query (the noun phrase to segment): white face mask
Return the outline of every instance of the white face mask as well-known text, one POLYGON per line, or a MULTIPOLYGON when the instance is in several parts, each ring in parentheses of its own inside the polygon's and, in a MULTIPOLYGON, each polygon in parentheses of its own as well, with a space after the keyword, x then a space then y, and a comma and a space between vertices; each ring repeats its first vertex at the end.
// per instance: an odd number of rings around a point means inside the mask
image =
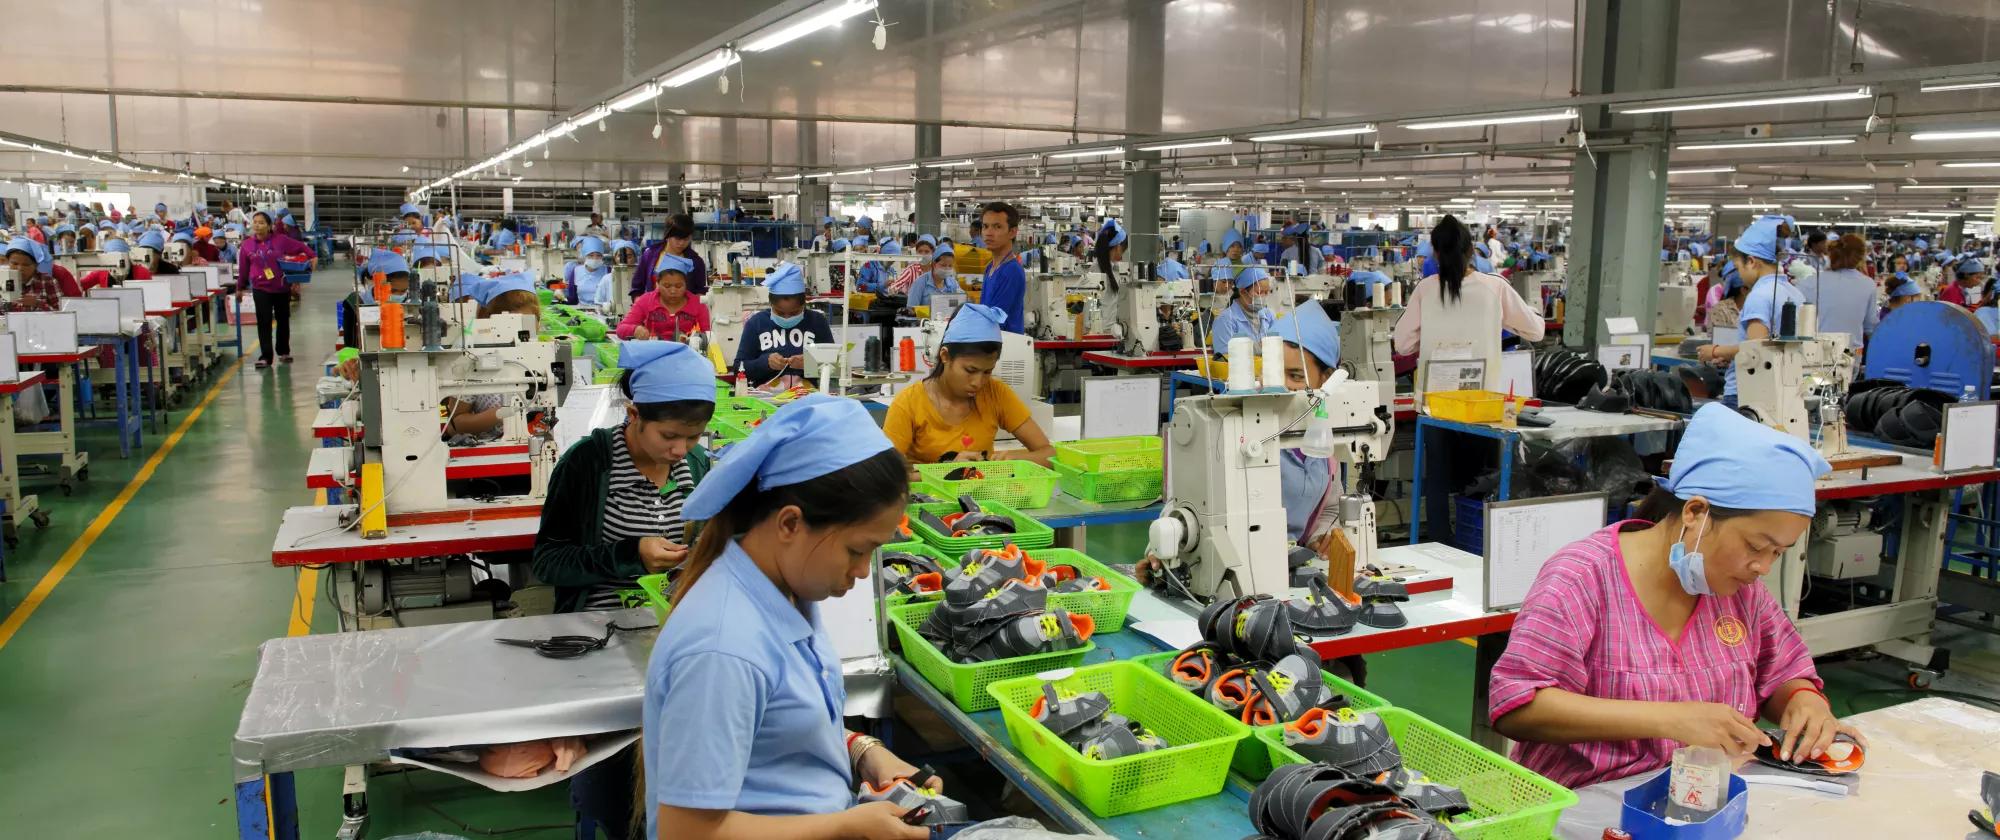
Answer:
POLYGON ((955 276, 955 269, 943 267, 934 269, 934 276, 940 284, 951 282, 955 276))
POLYGON ((603 267, 604 264, 602 258, 594 256, 584 258, 584 265, 588 270, 595 271, 603 267))

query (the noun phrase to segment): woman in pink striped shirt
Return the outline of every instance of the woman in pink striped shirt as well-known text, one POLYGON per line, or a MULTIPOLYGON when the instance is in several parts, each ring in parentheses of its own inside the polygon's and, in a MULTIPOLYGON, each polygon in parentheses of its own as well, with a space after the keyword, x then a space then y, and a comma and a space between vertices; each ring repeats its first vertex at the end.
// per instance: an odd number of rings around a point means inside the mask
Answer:
POLYGON ((1665 767, 1678 744, 1718 747, 1741 759, 1768 742, 1756 719, 1774 720, 1786 734, 1778 755, 1819 755, 1840 732, 1859 736, 1834 718, 1805 645, 1779 604, 1758 582, 1805 533, 1814 510, 1814 483, 1830 466, 1804 442, 1746 418, 1720 403, 1698 410, 1684 432, 1666 484, 1643 501, 1637 519, 1618 523, 1562 549, 1548 561, 1524 601, 1505 652, 1495 666, 1489 686, 1494 729, 1519 742, 1515 760, 1561 784, 1575 788, 1665 767))

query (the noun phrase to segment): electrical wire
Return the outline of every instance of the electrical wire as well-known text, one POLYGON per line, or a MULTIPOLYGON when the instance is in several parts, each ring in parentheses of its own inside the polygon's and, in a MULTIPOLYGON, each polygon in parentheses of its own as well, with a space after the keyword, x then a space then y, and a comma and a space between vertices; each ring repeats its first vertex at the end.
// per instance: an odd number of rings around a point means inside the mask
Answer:
POLYGON ((604 634, 600 637, 577 635, 557 635, 542 639, 525 639, 495 638, 494 642, 510 646, 531 648, 540 655, 551 659, 575 659, 605 647, 616 631, 633 632, 659 628, 658 624, 639 627, 623 627, 615 623, 608 623, 604 634))

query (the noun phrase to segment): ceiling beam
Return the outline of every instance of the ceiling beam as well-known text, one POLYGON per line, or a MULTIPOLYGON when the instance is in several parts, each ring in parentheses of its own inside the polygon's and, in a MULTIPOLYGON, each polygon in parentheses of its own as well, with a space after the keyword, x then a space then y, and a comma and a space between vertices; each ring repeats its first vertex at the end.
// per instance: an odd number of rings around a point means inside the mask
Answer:
POLYGON ((261 92, 186 90, 130 87, 0 84, 0 93, 27 93, 220 100, 438 108, 468 108, 546 112, 567 110, 558 106, 485 101, 419 99, 261 92))

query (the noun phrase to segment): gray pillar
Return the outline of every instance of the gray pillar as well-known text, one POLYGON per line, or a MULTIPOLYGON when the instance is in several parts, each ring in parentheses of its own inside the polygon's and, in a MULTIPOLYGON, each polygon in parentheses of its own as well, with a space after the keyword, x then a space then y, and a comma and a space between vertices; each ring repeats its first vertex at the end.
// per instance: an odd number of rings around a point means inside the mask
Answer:
MULTIPOLYGON (((1127 0, 1126 129, 1134 133, 1152 134, 1160 131, 1163 108, 1164 4, 1153 0, 1127 0)), ((1127 259, 1133 261, 1156 261, 1163 250, 1160 239, 1160 152, 1142 152, 1128 148, 1124 159, 1127 170, 1124 179, 1124 221, 1128 232, 1127 259)))
POLYGON ((687 207, 685 189, 685 167, 680 164, 670 164, 668 168, 667 187, 663 190, 668 212, 676 214, 685 213, 687 207))
POLYGON ((1410 212, 1406 209, 1398 209, 1398 231, 1408 231, 1411 227, 1410 212))
MULTIPOLYGON (((935 35, 934 4, 925 3, 924 8, 923 37, 917 58, 918 70, 916 77, 916 118, 921 119, 940 119, 942 115, 941 97, 942 43, 935 35)), ((940 228, 942 169, 915 169, 914 204, 917 232, 935 235, 942 233, 940 228)), ((941 126, 915 125, 915 157, 923 160, 942 155, 941 126)))
MULTIPOLYGON (((1668 146, 1656 139, 1632 150, 1575 155, 1573 167, 1575 194, 1563 344, 1587 350, 1603 342, 1606 318, 1624 316, 1651 324, 1656 304, 1667 179, 1668 146)), ((1587 95, 1672 87, 1680 0, 1585 0, 1581 92, 1587 95)), ((1604 136, 1615 131, 1667 127, 1667 118, 1657 115, 1615 116, 1606 107, 1580 108, 1580 122, 1589 136, 1604 136)))
MULTIPOLYGON (((794 182, 798 191, 798 221, 812 226, 813 235, 817 235, 819 220, 829 214, 827 187, 803 178, 794 182)), ((797 162, 801 172, 809 171, 819 160, 818 122, 799 122, 797 128, 797 162)), ((800 103, 802 112, 809 103, 800 103)))
POLYGON ((1967 217, 1962 215, 1950 218, 1947 223, 1944 239, 1945 247, 1957 253, 1963 246, 1965 235, 1965 226, 1967 217))
POLYGON ((739 159, 738 146, 737 119, 725 117, 721 122, 721 142, 722 148, 721 159, 726 162, 721 168, 721 175, 719 179, 719 199, 717 212, 736 206, 738 167, 733 162, 739 159))
MULTIPOLYGON (((916 175, 914 197, 917 232, 937 235, 942 232, 940 228, 942 170, 920 168, 914 171, 916 175)), ((920 158, 931 158, 941 154, 941 127, 934 125, 918 125, 916 129, 916 156, 920 158)))

